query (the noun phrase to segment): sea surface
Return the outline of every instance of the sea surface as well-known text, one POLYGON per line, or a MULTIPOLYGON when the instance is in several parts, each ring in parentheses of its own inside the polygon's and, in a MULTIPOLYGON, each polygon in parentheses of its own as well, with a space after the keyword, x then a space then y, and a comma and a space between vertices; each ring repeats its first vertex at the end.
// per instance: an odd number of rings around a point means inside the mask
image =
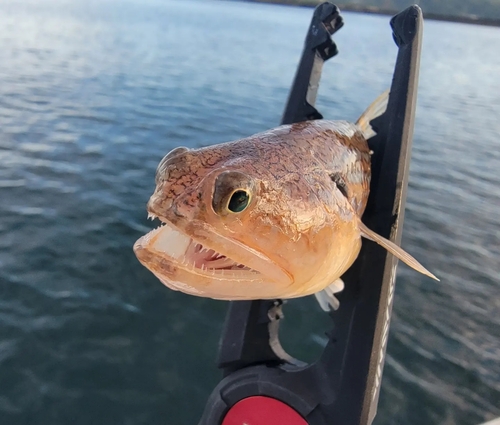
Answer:
MULTIPOLYGON (((131 249, 135 240, 154 226, 146 220, 145 205, 154 188, 154 173, 159 160, 172 148, 180 145, 199 147, 242 137, 278 125, 300 54, 312 9, 234 2, 191 0, 0 0, 0 425, 25 425, 184 425, 197 424, 209 393, 221 377, 214 364, 227 303, 187 296, 164 288, 136 259, 131 249)), ((417 116, 403 242, 403 246, 442 279, 438 284, 400 264, 377 425, 444 424, 474 425, 500 415, 500 28, 428 21, 425 25, 417 116)), ((341 53, 325 65, 317 106, 326 118, 355 120, 368 104, 390 84, 396 52, 387 17, 344 13, 345 27, 334 36, 341 53)), ((329 320, 309 298, 288 303, 283 331, 284 347, 302 360, 313 360, 321 350, 329 320)))

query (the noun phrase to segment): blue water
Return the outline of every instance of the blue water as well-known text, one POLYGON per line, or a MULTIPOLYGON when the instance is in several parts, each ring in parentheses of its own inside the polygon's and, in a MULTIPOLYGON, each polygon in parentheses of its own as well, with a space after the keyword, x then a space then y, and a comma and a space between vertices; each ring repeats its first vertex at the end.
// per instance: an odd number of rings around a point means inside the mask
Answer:
MULTIPOLYGON (((134 241, 152 226, 146 219, 145 204, 154 187, 154 170, 165 153, 177 145, 197 147, 238 138, 278 124, 311 15, 310 9, 233 2, 136 0, 0 0, 0 421, 1 425, 144 424, 184 425, 197 423, 207 397, 221 376, 213 364, 227 303, 185 296, 168 290, 137 262, 131 248, 134 241)), ((400 266, 377 424, 473 424, 500 415, 500 148, 500 29, 449 23, 427 22, 425 26, 420 88, 403 246, 442 279, 439 284, 400 266)), ((353 120, 390 82, 396 52, 386 17, 345 13, 346 26, 335 36, 341 53, 325 66, 317 106, 327 118, 353 120)), ((321 350, 328 321, 309 298, 288 304, 284 326, 285 347, 293 354, 310 361, 321 350)))

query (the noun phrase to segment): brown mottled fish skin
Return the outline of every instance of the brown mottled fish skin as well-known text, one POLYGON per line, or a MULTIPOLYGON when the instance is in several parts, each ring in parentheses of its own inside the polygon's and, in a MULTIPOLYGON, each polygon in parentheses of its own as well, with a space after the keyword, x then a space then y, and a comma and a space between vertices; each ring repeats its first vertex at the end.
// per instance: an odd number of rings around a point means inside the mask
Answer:
MULTIPOLYGON (((170 288, 195 295, 221 299, 293 298, 318 292, 340 277, 354 261, 361 247, 359 220, 367 203, 370 180, 370 151, 366 140, 357 125, 342 121, 318 120, 283 126, 233 142, 192 150, 178 148, 168 154, 159 165, 156 177, 156 189, 148 203, 148 210, 182 235, 186 235, 202 246, 245 266, 246 272, 210 270, 210 263, 205 261, 208 271, 188 263, 196 263, 194 254, 170 255, 169 248, 159 248, 160 229, 138 240, 134 247, 137 258, 170 288), (239 188, 250 192, 250 204, 239 214, 227 210, 228 194, 239 188)), ((186 242, 179 236, 180 245, 186 242)))

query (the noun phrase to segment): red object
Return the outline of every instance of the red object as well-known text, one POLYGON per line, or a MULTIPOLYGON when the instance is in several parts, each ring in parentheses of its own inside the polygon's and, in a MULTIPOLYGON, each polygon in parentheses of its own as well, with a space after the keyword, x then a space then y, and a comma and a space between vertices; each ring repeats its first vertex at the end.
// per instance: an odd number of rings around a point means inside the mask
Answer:
POLYGON ((229 411, 223 420, 222 425, 308 425, 304 418, 288 405, 278 400, 269 397, 261 396, 253 396, 244 399, 236 403, 229 411))

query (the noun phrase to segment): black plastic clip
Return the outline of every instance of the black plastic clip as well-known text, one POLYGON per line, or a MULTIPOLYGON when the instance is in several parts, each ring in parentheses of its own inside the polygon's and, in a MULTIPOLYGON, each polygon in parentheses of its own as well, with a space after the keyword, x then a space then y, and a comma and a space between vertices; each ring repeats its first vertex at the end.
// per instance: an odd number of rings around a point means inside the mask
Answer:
MULTIPOLYGON (((225 377, 214 390, 199 425, 220 425, 228 411, 238 402, 252 396, 267 396, 285 403, 301 415, 309 425, 370 425, 376 413, 394 292, 396 259, 374 243, 364 240, 362 249, 355 263, 344 275, 345 289, 339 295, 340 309, 331 313, 335 326, 328 336, 329 340, 319 360, 309 365, 292 358, 284 352, 277 336, 282 302, 274 300, 231 302, 220 344, 218 365, 224 372, 225 377)), ((382 116, 371 123, 378 133, 368 141, 373 152, 371 191, 363 220, 371 229, 397 243, 401 238, 414 121, 422 30, 422 12, 418 6, 412 6, 394 17, 391 24, 398 51, 387 110, 382 116)), ((304 50, 281 123, 290 123, 322 117, 314 107, 323 61, 337 54, 337 49, 330 36, 343 25, 337 7, 329 3, 323 3, 315 11, 307 37, 304 50)))
POLYGON ((308 30, 302 55, 282 118, 281 124, 289 124, 306 120, 321 119, 322 115, 318 112, 314 106, 316 99, 323 63, 337 54, 338 50, 336 45, 330 37, 344 25, 338 7, 330 3, 323 3, 316 8, 308 30))

